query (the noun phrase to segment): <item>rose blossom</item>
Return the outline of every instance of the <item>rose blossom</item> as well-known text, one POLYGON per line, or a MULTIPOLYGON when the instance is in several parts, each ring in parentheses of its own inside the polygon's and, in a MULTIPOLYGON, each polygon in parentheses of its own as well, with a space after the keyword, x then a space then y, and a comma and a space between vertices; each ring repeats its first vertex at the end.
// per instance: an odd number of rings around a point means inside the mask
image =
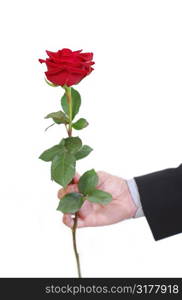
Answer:
POLYGON ((92 72, 93 68, 91 66, 95 63, 92 61, 93 57, 93 53, 81 53, 82 50, 73 51, 67 48, 63 48, 63 49, 56 52, 46 51, 47 55, 49 56, 46 60, 42 59, 38 59, 40 63, 45 63, 47 67, 47 71, 44 73, 49 81, 56 85, 65 86, 63 85, 71 86, 80 82, 84 77, 88 75, 92 72))

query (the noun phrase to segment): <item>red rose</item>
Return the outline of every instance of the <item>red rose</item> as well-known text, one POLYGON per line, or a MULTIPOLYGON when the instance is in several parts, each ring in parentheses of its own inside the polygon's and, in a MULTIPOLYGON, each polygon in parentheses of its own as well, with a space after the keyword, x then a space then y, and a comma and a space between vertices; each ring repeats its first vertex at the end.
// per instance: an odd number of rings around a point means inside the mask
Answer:
POLYGON ((50 57, 45 59, 47 60, 39 59, 39 63, 46 63, 47 68, 47 72, 45 74, 48 80, 53 83, 57 85, 63 86, 64 85, 71 86, 80 82, 84 77, 88 75, 92 72, 93 68, 91 66, 95 63, 92 61, 93 57, 93 53, 81 53, 82 50, 74 51, 64 48, 56 52, 46 51, 47 55, 50 57))

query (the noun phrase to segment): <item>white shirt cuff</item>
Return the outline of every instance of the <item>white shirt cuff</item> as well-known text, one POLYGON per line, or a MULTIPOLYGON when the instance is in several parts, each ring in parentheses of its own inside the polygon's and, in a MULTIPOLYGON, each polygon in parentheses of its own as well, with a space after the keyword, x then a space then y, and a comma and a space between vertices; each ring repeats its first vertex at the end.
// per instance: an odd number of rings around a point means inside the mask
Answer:
POLYGON ((137 185, 134 179, 129 179, 131 180, 127 180, 127 182, 132 198, 132 199, 136 205, 137 207, 138 208, 134 217, 135 218, 144 216, 144 211, 143 213, 142 205, 140 199, 140 197, 137 185))

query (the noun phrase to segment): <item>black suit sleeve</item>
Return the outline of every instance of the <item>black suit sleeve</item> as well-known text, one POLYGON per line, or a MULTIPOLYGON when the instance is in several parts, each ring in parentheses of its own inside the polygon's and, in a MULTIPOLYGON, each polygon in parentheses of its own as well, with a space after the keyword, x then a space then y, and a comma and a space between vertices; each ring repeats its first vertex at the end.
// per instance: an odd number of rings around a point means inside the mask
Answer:
POLYGON ((137 184, 144 213, 148 222, 154 237, 156 241, 157 240, 171 236, 182 232, 182 164, 177 168, 173 168, 164 170, 146 175, 143 176, 135 177, 136 184, 137 184))

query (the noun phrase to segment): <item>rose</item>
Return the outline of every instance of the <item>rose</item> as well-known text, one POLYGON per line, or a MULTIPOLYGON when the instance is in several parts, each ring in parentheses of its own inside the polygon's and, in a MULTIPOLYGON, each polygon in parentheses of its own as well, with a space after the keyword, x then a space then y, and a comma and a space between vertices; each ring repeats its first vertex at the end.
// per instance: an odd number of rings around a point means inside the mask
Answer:
POLYGON ((81 53, 82 50, 74 51, 67 48, 63 48, 63 49, 56 52, 46 51, 47 55, 49 56, 46 60, 42 59, 38 59, 40 63, 45 63, 47 67, 47 71, 44 73, 49 81, 56 85, 65 86, 63 85, 71 86, 80 82, 84 77, 88 75, 92 72, 93 68, 91 66, 95 63, 92 61, 93 57, 93 53, 81 53))
MULTIPOLYGON (((70 183, 77 181, 75 176, 77 161, 88 156, 93 149, 90 146, 83 144, 82 140, 77 136, 72 136, 72 130, 80 130, 85 128, 88 124, 87 120, 83 118, 79 118, 75 123, 73 120, 78 113, 82 102, 81 97, 78 91, 72 87, 73 84, 77 84, 86 76, 92 72, 93 58, 93 53, 81 53, 82 50, 75 51, 65 48, 56 52, 46 51, 49 57, 45 60, 39 59, 40 63, 46 63, 47 67, 46 77, 49 81, 47 83, 52 86, 61 86, 64 91, 61 101, 62 110, 50 113, 45 118, 47 119, 52 118, 55 124, 59 126, 65 126, 68 137, 63 138, 50 148, 45 150, 39 157, 43 161, 51 163, 51 179, 66 189, 70 183)), ((76 240, 76 233, 78 214, 85 200, 101 204, 102 206, 108 204, 112 199, 112 195, 97 188, 99 180, 98 176, 94 169, 90 169, 81 176, 78 181, 78 191, 68 193, 61 198, 57 210, 65 214, 74 214, 72 230, 73 247, 77 265, 78 276, 81 277, 80 263, 76 240)))

